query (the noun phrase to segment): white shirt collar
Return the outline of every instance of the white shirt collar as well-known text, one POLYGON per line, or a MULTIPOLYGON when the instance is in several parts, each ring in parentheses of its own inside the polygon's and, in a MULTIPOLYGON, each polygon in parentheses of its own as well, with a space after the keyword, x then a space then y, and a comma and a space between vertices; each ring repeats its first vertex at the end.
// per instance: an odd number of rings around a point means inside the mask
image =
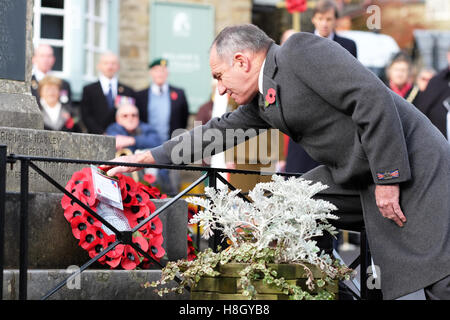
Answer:
MULTIPOLYGON (((333 31, 327 36, 329 37, 325 37, 331 40, 335 39, 334 38, 335 33, 333 31)), ((314 33, 315 35, 320 36, 321 36, 317 30, 315 30, 314 33)))
POLYGON ((169 87, 167 83, 163 84, 161 87, 153 83, 152 82, 151 89, 152 93, 156 95, 159 95, 168 91, 169 87))
MULTIPOLYGON (((446 118, 447 124, 447 138, 450 144, 450 105, 444 101, 443 106, 444 104, 445 109, 447 109, 447 114, 446 118)), ((449 98, 448 100, 450 100, 449 98)))
POLYGON ((111 79, 108 78, 101 74, 100 73, 99 80, 104 94, 107 95, 109 91, 109 86, 111 83, 112 92, 114 97, 118 96, 117 95, 117 91, 118 81, 116 76, 111 79))
POLYGON ((258 85, 259 91, 262 95, 263 93, 263 80, 264 68, 266 60, 265 58, 263 62, 264 63, 262 63, 260 71, 258 81, 258 85))
POLYGON ((33 74, 38 82, 42 80, 46 75, 46 74, 41 71, 35 66, 33 66, 32 74, 33 74))

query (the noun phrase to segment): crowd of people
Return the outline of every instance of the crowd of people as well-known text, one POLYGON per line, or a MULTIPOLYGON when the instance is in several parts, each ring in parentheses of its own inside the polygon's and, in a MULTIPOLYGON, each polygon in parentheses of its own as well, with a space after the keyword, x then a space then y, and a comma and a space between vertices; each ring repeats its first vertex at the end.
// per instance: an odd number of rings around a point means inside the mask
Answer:
MULTIPOLYGON (((71 88, 69 82, 52 75, 52 69, 55 62, 55 58, 52 47, 46 44, 41 44, 34 50, 31 90, 36 99, 43 116, 45 130, 52 130, 96 134, 103 134, 115 137, 117 152, 144 150, 159 145, 170 138, 174 130, 187 128, 189 112, 188 102, 184 90, 173 86, 168 83, 168 60, 157 58, 149 64, 150 86, 140 91, 136 91, 132 88, 122 83, 118 78, 120 63, 117 55, 108 51, 101 55, 97 64, 98 80, 83 87, 81 102, 75 105, 71 98, 71 88)), ((169 186, 173 184, 168 172, 161 169, 158 173, 162 186, 169 186)), ((176 187, 162 188, 167 192, 177 192, 176 187)))

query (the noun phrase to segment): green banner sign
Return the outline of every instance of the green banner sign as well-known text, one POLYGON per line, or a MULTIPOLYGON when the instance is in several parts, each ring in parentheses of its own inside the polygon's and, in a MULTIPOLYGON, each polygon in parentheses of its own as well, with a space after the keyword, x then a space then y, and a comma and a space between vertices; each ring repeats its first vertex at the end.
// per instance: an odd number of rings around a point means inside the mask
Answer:
POLYGON ((207 5, 159 2, 155 1, 151 4, 150 47, 150 61, 156 58, 164 58, 168 60, 169 74, 169 82, 173 85, 185 89, 191 113, 196 113, 199 107, 210 99, 211 89, 211 77, 209 65, 209 48, 214 38, 214 7, 207 5))

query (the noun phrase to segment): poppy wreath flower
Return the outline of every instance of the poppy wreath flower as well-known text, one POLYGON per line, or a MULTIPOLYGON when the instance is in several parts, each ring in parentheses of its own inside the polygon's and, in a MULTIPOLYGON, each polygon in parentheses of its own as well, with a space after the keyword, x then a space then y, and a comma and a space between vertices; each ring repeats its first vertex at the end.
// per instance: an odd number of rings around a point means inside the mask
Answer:
POLYGON ((158 235, 162 234, 163 228, 163 227, 162 223, 160 219, 157 219, 153 218, 150 222, 150 232, 154 235, 158 235))
POLYGON ((81 230, 79 245, 84 249, 89 251, 90 250, 98 244, 102 244, 104 236, 103 232, 95 227, 87 227, 87 228, 82 231, 81 230))
POLYGON ((269 88, 265 97, 265 105, 266 107, 270 105, 271 104, 275 103, 276 99, 276 90, 272 88, 269 88))
MULTIPOLYGON (((91 258, 96 256, 117 240, 116 234, 109 234, 105 231, 102 223, 65 194, 61 200, 61 205, 64 210, 64 217, 70 224, 74 237, 79 240, 78 245, 86 250, 91 258)), ((123 213, 132 229, 156 210, 156 205, 150 200, 164 197, 157 188, 136 182, 130 176, 118 175, 119 185, 124 207, 123 213)), ((136 232, 132 234, 132 241, 153 258, 158 261, 166 254, 162 244, 164 240, 162 235, 163 225, 159 217, 155 217, 136 232)), ((108 264, 112 269, 120 267, 127 270, 131 270, 139 266, 151 265, 151 262, 135 250, 132 246, 124 244, 118 244, 115 248, 109 251, 97 261, 103 264, 108 264)), ((96 212, 98 203, 93 187, 91 168, 89 167, 74 173, 64 188, 96 212)))
MULTIPOLYGON (((85 214, 85 210, 82 207, 75 203, 72 205, 70 205, 70 203, 66 201, 63 203, 65 204, 69 203, 68 204, 65 211, 64 212, 64 216, 67 221, 71 223, 72 219, 78 216, 81 216, 85 214)), ((70 199, 68 196, 67 199, 70 199)), ((64 204, 63 207, 64 209, 64 204)))
POLYGON ((178 98, 178 93, 174 91, 171 91, 170 95, 171 99, 171 100, 176 101, 178 98))
POLYGON ((150 254, 154 259, 159 261, 163 256, 164 256, 165 252, 164 248, 162 247, 163 237, 159 235, 158 236, 151 239, 149 243, 149 252, 150 254))
POLYGON ((130 270, 134 269, 139 265, 141 261, 136 251, 130 246, 126 246, 124 252, 123 257, 121 261, 121 266, 126 270, 130 270))
POLYGON ((163 199, 167 198, 167 195, 165 194, 161 194, 159 189, 155 187, 149 186, 142 184, 140 187, 143 192, 149 195, 150 199, 163 199))

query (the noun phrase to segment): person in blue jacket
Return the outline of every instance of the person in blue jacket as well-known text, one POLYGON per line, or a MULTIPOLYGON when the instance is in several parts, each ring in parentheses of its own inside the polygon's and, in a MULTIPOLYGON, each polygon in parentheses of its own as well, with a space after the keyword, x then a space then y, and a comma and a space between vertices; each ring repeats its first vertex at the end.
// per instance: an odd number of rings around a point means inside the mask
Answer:
POLYGON ((161 144, 161 141, 156 130, 149 125, 139 120, 139 112, 137 107, 131 103, 126 103, 118 107, 116 114, 116 122, 107 126, 106 134, 112 136, 116 136, 116 150, 118 151, 127 148, 133 152, 139 149, 147 149, 155 147, 161 144))

